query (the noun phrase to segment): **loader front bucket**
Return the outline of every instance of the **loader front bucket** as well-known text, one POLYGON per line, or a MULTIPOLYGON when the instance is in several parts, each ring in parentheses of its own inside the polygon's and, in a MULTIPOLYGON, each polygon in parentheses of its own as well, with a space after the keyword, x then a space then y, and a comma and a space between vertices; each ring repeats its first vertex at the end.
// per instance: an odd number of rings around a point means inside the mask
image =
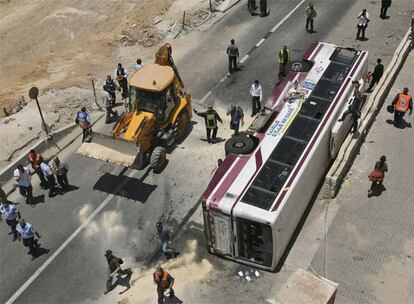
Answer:
POLYGON ((136 143, 119 138, 115 138, 108 135, 101 134, 97 133, 93 133, 90 137, 90 142, 84 142, 77 151, 77 154, 104 161, 128 167, 132 167, 138 154, 139 150, 136 143))

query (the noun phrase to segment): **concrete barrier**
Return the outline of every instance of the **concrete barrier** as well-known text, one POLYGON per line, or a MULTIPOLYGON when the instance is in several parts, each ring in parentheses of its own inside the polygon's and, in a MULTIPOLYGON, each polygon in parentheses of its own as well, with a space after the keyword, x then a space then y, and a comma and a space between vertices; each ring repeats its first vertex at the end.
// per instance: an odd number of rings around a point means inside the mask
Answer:
MULTIPOLYGON (((50 158, 58 154, 59 152, 67 147, 77 139, 82 133, 82 131, 77 124, 73 123, 67 126, 50 133, 49 136, 40 140, 35 144, 29 148, 27 148, 27 152, 33 149, 41 153, 46 158, 50 158)), ((4 182, 3 189, 8 195, 15 190, 16 186, 13 180, 13 173, 19 163, 27 163, 27 153, 24 153, 16 159, 0 172, 0 182, 4 182)), ((92 125, 99 121, 105 114, 101 112, 92 114, 91 117, 92 125)))
POLYGON ((331 198, 335 197, 340 188, 342 181, 350 168, 361 146, 384 102, 394 82, 406 59, 410 50, 410 35, 411 29, 406 34, 397 48, 390 62, 381 79, 368 99, 366 104, 361 114, 361 121, 357 133, 348 135, 343 144, 338 154, 325 179, 323 193, 323 198, 331 198))
POLYGON ((224 13, 225 12, 234 6, 242 0, 226 0, 218 6, 215 10, 215 11, 224 13))

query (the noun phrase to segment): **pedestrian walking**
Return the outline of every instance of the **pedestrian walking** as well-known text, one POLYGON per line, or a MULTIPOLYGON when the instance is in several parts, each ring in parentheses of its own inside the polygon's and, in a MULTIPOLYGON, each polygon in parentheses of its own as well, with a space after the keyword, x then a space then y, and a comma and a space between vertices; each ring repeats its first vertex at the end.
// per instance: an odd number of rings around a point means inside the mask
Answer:
POLYGON ((252 14, 250 15, 254 15, 254 12, 257 8, 256 4, 256 0, 247 0, 247 5, 248 11, 252 14))
POLYGON ((256 114, 260 112, 261 108, 261 105, 263 94, 262 88, 260 84, 259 85, 259 80, 255 80, 250 89, 250 94, 252 98, 251 103, 252 101, 252 112, 251 117, 255 116, 256 114))
POLYGON ((232 105, 231 105, 230 109, 227 113, 227 117, 229 115, 231 116, 230 123, 230 129, 234 130, 234 135, 237 135, 239 132, 240 124, 240 122, 242 127, 244 124, 244 114, 242 108, 238 106, 232 105))
POLYGON ((161 248, 164 255, 167 259, 168 260, 175 257, 179 254, 175 249, 170 246, 171 242, 171 232, 167 227, 162 224, 162 222, 156 222, 156 227, 161 244, 161 248))
POLYGON ((359 88, 360 85, 358 81, 353 81, 354 86, 356 87, 354 90, 354 96, 352 100, 351 100, 347 110, 346 110, 338 121, 339 122, 340 122, 344 121, 347 115, 351 114, 352 116, 352 120, 353 120, 351 133, 355 133, 357 131, 358 127, 358 120, 360 116, 360 108, 362 100, 362 97, 359 88))
POLYGON ((82 107, 80 111, 77 112, 75 120, 75 123, 78 124, 83 131, 83 132, 82 142, 86 142, 85 141, 89 135, 90 134, 92 133, 91 123, 89 114, 86 112, 86 108, 84 107, 82 107))
POLYGON ((391 8, 392 0, 382 0, 381 3, 380 18, 382 19, 386 19, 387 17, 387 11, 390 6, 391 8))
POLYGON ((366 40, 365 33, 367 27, 370 20, 369 17, 369 15, 366 9, 363 9, 360 13, 357 18, 358 20, 357 27, 357 31, 356 40, 366 40))
POLYGON ((235 40, 233 39, 231 39, 230 44, 227 49, 226 53, 228 54, 229 64, 229 70, 228 75, 231 75, 234 71, 238 71, 239 69, 237 66, 237 60, 239 57, 239 50, 237 46, 235 44, 235 40))
POLYGON ((291 58, 290 51, 287 47, 285 44, 280 51, 278 55, 279 69, 279 78, 282 78, 286 76, 286 67, 289 62, 290 62, 291 58))
POLYGON ((162 267, 158 267, 156 271, 153 274, 153 280, 154 282, 157 286, 158 304, 160 304, 164 303, 164 299, 167 297, 171 298, 174 297, 174 289, 173 291, 174 280, 173 276, 166 271, 164 271, 162 267))
POLYGON ((17 239, 20 241, 22 238, 23 244, 24 246, 29 248, 29 250, 28 254, 32 255, 32 259, 33 261, 36 257, 36 250, 39 246, 37 239, 35 239, 35 235, 36 236, 40 239, 41 238, 40 234, 36 231, 30 223, 25 221, 24 219, 20 219, 19 223, 16 225, 16 229, 18 233, 17 239))
POLYGON ((306 31, 310 33, 313 33, 314 31, 314 19, 316 16, 317 15, 316 10, 311 2, 309 4, 305 11, 306 15, 306 31))
POLYGON ((49 192, 47 196, 52 197, 56 195, 56 181, 53 173, 54 173, 51 167, 47 161, 45 160, 43 160, 40 165, 40 167, 47 180, 49 188, 49 192))
POLYGON ((126 98, 128 94, 127 70, 124 68, 123 67, 121 63, 118 63, 117 67, 115 71, 115 79, 116 79, 121 90, 121 94, 122 98, 126 98))
POLYGON ((114 277, 119 277, 123 275, 131 276, 132 272, 131 268, 122 269, 121 264, 123 264, 123 259, 119 258, 114 255, 113 254, 112 250, 107 250, 105 254, 108 266, 108 274, 106 284, 106 291, 103 293, 106 294, 112 290, 114 286, 113 286, 112 282, 114 277))
POLYGON ((18 164, 18 165, 14 172, 14 178, 18 185, 20 194, 24 197, 26 198, 26 203, 33 206, 34 208, 33 196, 33 192, 32 194, 33 189, 31 183, 31 175, 29 169, 21 164, 18 164))
POLYGON ((16 241, 17 239, 17 232, 16 227, 18 223, 19 222, 17 221, 21 219, 21 215, 20 213, 15 206, 16 205, 10 204, 6 199, 0 206, 0 220, 1 222, 4 215, 7 225, 9 225, 11 229, 11 234, 13 235, 13 239, 11 240, 16 241))
POLYGON ((265 17, 269 15, 270 13, 270 9, 268 12, 267 7, 267 0, 260 0, 260 10, 261 14, 260 15, 261 17, 265 17))
POLYGON ((45 178, 41 169, 40 168, 40 164, 43 159, 42 155, 39 153, 37 153, 33 148, 31 151, 30 149, 28 156, 28 160, 31 164, 32 168, 38 176, 40 180, 40 185, 42 189, 48 188, 47 187, 47 182, 45 178))
POLYGON ((104 86, 103 85, 104 92, 105 90, 108 94, 112 103, 112 106, 115 106, 116 100, 116 93, 117 87, 115 82, 112 78, 111 75, 107 75, 104 86))
POLYGON ((137 59, 136 64, 135 63, 134 67, 136 71, 140 70, 143 66, 142 61, 141 59, 137 59))
POLYGON ((52 167, 53 172, 56 176, 58 182, 63 191, 68 191, 69 187, 68 177, 67 179, 68 166, 63 162, 61 162, 57 155, 53 158, 52 167))
POLYGON ((380 160, 376 162, 374 169, 374 171, 372 171, 368 177, 369 179, 372 183, 370 188, 368 191, 368 197, 371 197, 374 192, 375 188, 378 184, 382 185, 384 179, 385 173, 386 172, 388 171, 388 167, 386 161, 386 155, 385 157, 384 155, 380 157, 380 160))
POLYGON ((412 110, 413 106, 412 97, 408 94, 409 88, 405 87, 402 93, 397 94, 392 103, 391 106, 394 111, 394 126, 398 128, 402 127, 403 118, 405 114, 408 110, 410 110, 409 115, 412 115, 412 110))
POLYGON ((372 92, 372 90, 375 84, 377 84, 381 78, 383 74, 384 68, 383 64, 381 63, 382 61, 379 57, 377 60, 377 63, 374 69, 374 71, 371 75, 370 85, 367 92, 372 92))
POLYGON ((218 128, 217 122, 218 120, 221 124, 223 122, 221 118, 218 114, 213 108, 212 106, 208 106, 208 110, 204 112, 198 112, 198 111, 194 109, 194 113, 201 117, 205 118, 205 123, 208 143, 215 143, 217 139, 216 136, 217 136, 218 128))

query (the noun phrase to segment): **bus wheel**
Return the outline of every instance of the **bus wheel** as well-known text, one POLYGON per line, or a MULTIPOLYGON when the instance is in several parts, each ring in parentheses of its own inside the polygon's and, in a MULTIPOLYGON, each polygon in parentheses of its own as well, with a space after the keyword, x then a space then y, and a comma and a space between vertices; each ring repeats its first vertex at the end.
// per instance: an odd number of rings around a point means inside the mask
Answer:
POLYGON ((310 71, 310 70, 312 66, 309 62, 303 61, 293 61, 289 63, 288 71, 299 72, 306 72, 310 71))
POLYGON ((245 135, 239 135, 231 138, 226 141, 225 146, 225 151, 226 155, 230 153, 237 154, 250 154, 255 148, 255 144, 254 140, 245 135))

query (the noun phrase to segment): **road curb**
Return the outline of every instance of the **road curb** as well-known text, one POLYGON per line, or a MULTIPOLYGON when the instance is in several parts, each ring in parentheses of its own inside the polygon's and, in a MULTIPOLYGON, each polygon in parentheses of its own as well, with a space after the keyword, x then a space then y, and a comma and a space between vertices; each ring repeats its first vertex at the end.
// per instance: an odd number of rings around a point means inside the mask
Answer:
POLYGON ((240 2, 242 0, 225 0, 224 2, 217 7, 214 11, 219 12, 225 13, 227 11, 240 2))
POLYGON ((390 90, 410 51, 410 34, 411 30, 409 30, 404 37, 398 46, 390 62, 381 79, 369 97, 365 106, 361 114, 361 121, 358 129, 357 136, 349 134, 342 145, 337 157, 331 167, 325 179, 324 184, 323 198, 334 198, 337 194, 344 178, 350 168, 374 121, 377 115, 381 109, 390 90))
MULTIPOLYGON (((72 123, 51 133, 50 132, 49 136, 42 139, 32 146, 27 148, 27 151, 33 149, 45 155, 49 158, 59 154, 60 151, 65 149, 77 139, 82 133, 81 129, 77 125, 76 123, 72 123)), ((6 193, 8 195, 16 189, 16 185, 13 181, 13 173, 19 163, 26 163, 27 155, 24 153, 12 162, 4 169, 0 173, 0 181, 5 183, 2 188, 6 193)), ((105 113, 100 112, 91 114, 92 126, 104 117, 105 113)))

